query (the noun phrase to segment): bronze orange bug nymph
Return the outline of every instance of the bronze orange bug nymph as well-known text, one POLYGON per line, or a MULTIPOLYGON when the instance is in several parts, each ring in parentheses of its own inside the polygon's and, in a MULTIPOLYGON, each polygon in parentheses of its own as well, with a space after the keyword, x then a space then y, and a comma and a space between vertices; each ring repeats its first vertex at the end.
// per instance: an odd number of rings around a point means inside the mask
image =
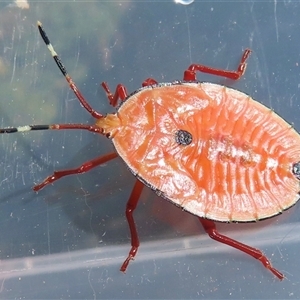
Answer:
POLYGON ((35 192, 66 175, 83 173, 103 163, 120 156, 137 179, 126 206, 126 215, 131 235, 131 249, 120 270, 124 272, 138 251, 139 241, 133 214, 145 184, 162 197, 198 217, 205 230, 211 238, 240 250, 257 259, 277 277, 282 280, 285 276, 272 266, 269 260, 260 250, 241 243, 219 233, 216 229, 214 221, 225 222, 251 222, 273 217, 295 204, 299 200, 300 161, 300 137, 296 131, 280 117, 269 109, 242 92, 216 84, 197 81, 196 76, 197 71, 237 80, 245 73, 246 61, 252 51, 246 48, 236 71, 221 70, 193 63, 184 73, 183 80, 169 83, 159 83, 150 77, 144 81, 141 88, 129 95, 122 84, 117 85, 115 93, 111 93, 107 83, 101 83, 112 106, 117 106, 119 99, 121 103, 115 113, 104 115, 91 108, 67 72, 45 33, 39 21, 38 29, 59 68, 82 105, 96 120, 94 125, 71 124, 33 125, 0 129, 0 133, 26 132, 32 130, 44 130, 81 129, 104 135, 111 139, 116 151, 89 161, 74 169, 55 172, 33 188, 35 192))

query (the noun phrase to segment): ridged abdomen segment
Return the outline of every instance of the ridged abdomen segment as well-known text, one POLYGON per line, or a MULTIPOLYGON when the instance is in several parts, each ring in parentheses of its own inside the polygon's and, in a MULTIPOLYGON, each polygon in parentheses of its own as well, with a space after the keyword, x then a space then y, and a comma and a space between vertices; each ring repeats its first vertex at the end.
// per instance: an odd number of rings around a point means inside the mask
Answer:
POLYGON ((129 98, 119 110, 119 116, 122 124, 113 140, 117 150, 133 172, 155 189, 163 193, 165 197, 193 214, 219 221, 251 221, 269 217, 277 214, 294 204, 298 200, 299 182, 292 173, 292 165, 300 160, 300 139, 298 134, 282 119, 270 110, 243 93, 218 85, 206 83, 189 84, 185 83, 146 89, 129 98), (180 130, 184 130, 192 134, 192 142, 186 146, 176 143, 176 134, 180 130))
MULTIPOLYGON (((208 133, 205 129, 200 138, 206 141, 202 153, 208 152, 202 157, 208 157, 208 164, 204 170, 199 162, 197 168, 205 174, 199 182, 199 186, 206 186, 205 190, 206 194, 205 216, 209 218, 227 219, 237 221, 262 219, 275 215, 294 204, 298 198, 299 182, 292 174, 292 164, 299 159, 300 151, 299 136, 288 124, 273 112, 242 93, 217 86, 208 84, 204 87, 209 96, 215 99, 222 95, 219 105, 209 107, 217 115, 215 125, 210 125, 208 133)), ((202 124, 203 128, 209 128, 201 120, 197 125, 202 124)), ((196 204, 192 202, 188 206, 196 204)))

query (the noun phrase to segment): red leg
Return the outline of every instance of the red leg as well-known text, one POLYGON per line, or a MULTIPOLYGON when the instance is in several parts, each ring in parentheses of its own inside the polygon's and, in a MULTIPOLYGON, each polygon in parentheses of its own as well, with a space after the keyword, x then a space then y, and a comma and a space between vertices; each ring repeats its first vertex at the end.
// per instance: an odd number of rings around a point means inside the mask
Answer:
POLYGON ((148 86, 154 85, 158 84, 158 82, 152 78, 147 78, 147 79, 143 81, 142 85, 143 87, 148 86))
POLYGON ((258 249, 249 246, 232 239, 226 236, 219 234, 213 221, 201 218, 199 218, 207 234, 213 239, 217 241, 228 245, 241 251, 242 251, 247 254, 258 260, 268 269, 276 276, 281 280, 284 278, 284 275, 280 272, 274 268, 272 266, 268 258, 258 249))
POLYGON ((130 261, 133 260, 138 250, 139 244, 139 240, 137 231, 133 216, 133 213, 136 207, 142 191, 144 186, 144 185, 141 181, 137 180, 136 181, 132 191, 126 206, 126 217, 129 225, 131 237, 131 246, 132 246, 126 259, 123 263, 120 269, 120 271, 125 272, 127 268, 130 261))
POLYGON ((107 154, 84 163, 80 167, 73 169, 68 170, 56 171, 50 176, 47 177, 43 182, 39 184, 34 186, 33 189, 34 191, 38 191, 47 185, 65 176, 70 175, 83 173, 88 171, 95 167, 115 158, 118 156, 117 153, 113 152, 108 154, 107 154))
POLYGON ((125 86, 121 84, 118 84, 116 88, 116 90, 114 94, 112 94, 106 82, 102 82, 102 84, 101 84, 106 93, 107 97, 109 100, 111 105, 115 107, 117 104, 119 97, 122 102, 125 98, 126 98, 128 94, 125 86))
POLYGON ((188 69, 184 72, 184 77, 182 78, 186 81, 196 81, 196 71, 207 73, 218 76, 222 76, 230 79, 237 80, 243 75, 246 69, 247 64, 246 61, 249 56, 252 50, 248 49, 247 48, 244 52, 239 65, 236 71, 233 71, 218 69, 213 68, 198 64, 194 64, 190 65, 188 69))

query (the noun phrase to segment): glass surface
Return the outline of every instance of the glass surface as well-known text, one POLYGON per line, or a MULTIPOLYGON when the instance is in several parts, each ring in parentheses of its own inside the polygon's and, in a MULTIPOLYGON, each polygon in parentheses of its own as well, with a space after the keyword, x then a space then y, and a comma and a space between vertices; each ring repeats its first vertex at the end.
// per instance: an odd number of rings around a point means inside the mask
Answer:
MULTIPOLYGON (((300 279, 298 250, 300 245, 299 204, 277 217, 253 224, 217 224, 220 232, 264 251, 274 266, 285 274, 286 279, 280 282, 258 262, 237 250, 213 241, 206 235, 196 217, 184 212, 156 195, 146 187, 134 215, 141 243, 136 259, 130 264, 125 275, 119 269, 130 248, 130 237, 125 215, 125 206, 135 180, 119 158, 82 175, 66 177, 36 194, 30 189, 55 170, 78 167, 83 162, 113 150, 111 142, 104 137, 82 131, 42 131, 23 134, 0 135, 0 186, 0 299, 49 299, 160 298, 261 299, 300 298, 299 283, 300 279)), ((115 111, 110 107, 99 83, 106 80, 113 90, 118 83, 123 83, 130 93, 140 87, 143 80, 151 76, 162 83, 182 79, 183 72, 192 62, 220 68, 235 69, 245 48, 253 49, 245 75, 237 82, 199 73, 197 79, 231 86, 244 92, 274 110, 300 131, 299 82, 300 44, 299 1, 195 1, 188 6, 171 1, 119 1, 73 2, 50 1, 0 3, 0 128, 30 124, 75 123, 94 123, 92 119, 76 100, 39 35, 36 25, 37 20, 41 21, 57 52, 92 107, 104 113, 115 111)))

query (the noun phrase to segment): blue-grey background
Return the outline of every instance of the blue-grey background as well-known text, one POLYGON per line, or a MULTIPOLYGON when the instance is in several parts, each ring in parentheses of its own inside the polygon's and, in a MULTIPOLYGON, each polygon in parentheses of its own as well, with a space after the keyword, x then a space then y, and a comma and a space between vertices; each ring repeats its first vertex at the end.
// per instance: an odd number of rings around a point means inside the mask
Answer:
MULTIPOLYGON (((56 170, 75 167, 88 160, 111 151, 112 146, 107 138, 82 131, 44 131, 0 136, 0 298, 42 299, 159 298, 263 299, 300 298, 299 248, 300 244, 299 204, 278 217, 255 224, 217 224, 221 232, 263 250, 272 261, 273 265, 285 274, 286 279, 281 283, 257 261, 233 249, 210 240, 204 233, 196 218, 184 212, 145 189, 135 215, 141 246, 136 258, 129 266, 126 275, 118 270, 130 248, 129 232, 124 212, 134 179, 119 158, 82 175, 66 177, 36 194, 30 188, 56 170)), ((237 82, 202 74, 197 75, 199 79, 233 86, 273 109, 300 131, 299 83, 300 73, 300 3, 296 1, 196 1, 187 7, 170 1, 64 1, 45 1, 29 2, 29 7, 22 9, 12 2, 0 2, 0 126, 4 127, 30 124, 73 123, 93 123, 92 119, 76 100, 39 36, 35 21, 40 20, 70 73, 92 106, 103 113, 113 111, 98 83, 106 80, 113 90, 118 83, 124 83, 130 92, 138 88, 144 79, 150 77, 165 82, 182 79, 183 71, 193 62, 221 68, 235 69, 245 48, 253 49, 245 76, 237 82)))

